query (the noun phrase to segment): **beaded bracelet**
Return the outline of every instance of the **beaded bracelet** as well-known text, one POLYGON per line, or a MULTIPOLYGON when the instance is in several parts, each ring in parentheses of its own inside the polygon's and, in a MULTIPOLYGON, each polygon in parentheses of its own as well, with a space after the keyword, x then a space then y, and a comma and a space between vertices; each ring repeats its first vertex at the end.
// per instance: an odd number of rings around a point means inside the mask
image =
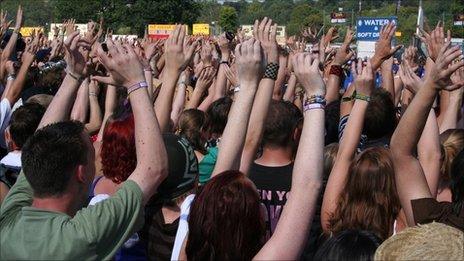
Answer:
POLYGON ((147 88, 148 86, 147 82, 143 81, 138 83, 137 83, 128 88, 127 91, 128 95, 129 95, 133 92, 141 88, 147 88))
POLYGON ((369 102, 371 101, 371 97, 360 93, 356 93, 356 96, 355 94, 354 99, 365 100, 363 101, 369 102))

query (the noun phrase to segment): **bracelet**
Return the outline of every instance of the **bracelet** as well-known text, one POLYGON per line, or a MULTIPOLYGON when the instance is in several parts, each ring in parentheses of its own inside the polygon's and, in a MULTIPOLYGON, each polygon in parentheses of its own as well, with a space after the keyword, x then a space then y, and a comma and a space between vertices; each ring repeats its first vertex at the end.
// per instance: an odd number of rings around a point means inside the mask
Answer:
POLYGON ((66 71, 67 74, 79 82, 80 82, 84 79, 83 78, 82 76, 78 76, 74 74, 69 71, 66 71))
POLYGON ((354 99, 365 100, 363 101, 369 102, 371 101, 371 97, 360 93, 356 93, 356 96, 355 94, 354 99))
POLYGON ((339 65, 332 65, 330 69, 329 75, 330 74, 332 74, 339 77, 340 79, 343 75, 343 70, 341 66, 339 65))
POLYGON ((11 81, 10 80, 14 81, 16 79, 15 76, 16 75, 8 75, 7 77, 7 81, 11 81))
POLYGON ((227 61, 221 61, 220 64, 224 64, 229 65, 229 62, 227 61))
POLYGON ((89 96, 93 96, 98 97, 98 95, 94 92, 89 92, 89 96))
POLYGON ((305 101, 305 104, 309 104, 314 103, 324 104, 324 105, 326 104, 326 100, 324 96, 320 95, 314 95, 307 97, 305 101))
POLYGON ((325 104, 315 103, 311 103, 307 104, 304 104, 303 111, 304 112, 306 112, 310 110, 319 109, 325 109, 325 104))
POLYGON ((147 82, 146 81, 142 81, 142 82, 137 83, 133 85, 128 88, 127 89, 127 94, 129 95, 133 92, 139 89, 143 88, 147 88, 148 86, 147 82))
POLYGON ((267 64, 263 78, 267 78, 271 79, 275 81, 277 78, 279 68, 279 64, 277 63, 271 63, 267 64))
POLYGON ((236 93, 240 91, 240 86, 241 85, 237 86, 233 89, 234 93, 236 93))

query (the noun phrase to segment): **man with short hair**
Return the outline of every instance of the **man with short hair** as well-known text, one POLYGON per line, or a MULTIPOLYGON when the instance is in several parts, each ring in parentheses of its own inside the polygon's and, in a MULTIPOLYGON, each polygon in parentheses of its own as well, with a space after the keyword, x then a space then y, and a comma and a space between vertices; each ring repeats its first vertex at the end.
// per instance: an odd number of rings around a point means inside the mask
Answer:
POLYGON ((143 68, 131 45, 116 46, 108 40, 108 54, 100 49, 99 58, 111 73, 109 77, 93 77, 108 84, 126 87, 134 115, 137 162, 135 170, 116 193, 110 198, 91 207, 83 208, 87 201, 90 186, 95 174, 95 153, 88 135, 81 124, 67 120, 82 77, 87 58, 81 53, 80 48, 89 48, 88 43, 79 37, 79 31, 69 35, 64 44, 67 52, 67 73, 59 90, 42 119, 37 132, 26 142, 22 152, 23 171, 2 204, 0 212, 0 259, 31 259, 106 260, 112 258, 118 249, 133 233, 141 228, 143 223, 143 208, 167 174, 167 156, 157 119, 147 92, 143 68))

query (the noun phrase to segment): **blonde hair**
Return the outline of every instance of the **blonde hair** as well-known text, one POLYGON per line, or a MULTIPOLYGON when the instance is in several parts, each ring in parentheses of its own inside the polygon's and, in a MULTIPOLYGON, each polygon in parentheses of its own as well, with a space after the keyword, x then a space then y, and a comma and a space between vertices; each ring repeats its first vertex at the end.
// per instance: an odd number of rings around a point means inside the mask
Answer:
POLYGON ((433 223, 408 228, 390 238, 380 245, 375 254, 374 260, 464 260, 464 233, 456 228, 440 223, 433 222, 433 223))
POLYGON ((442 162, 440 172, 441 173, 440 180, 440 188, 443 189, 449 186, 450 178, 450 173, 452 164, 454 159, 457 155, 464 147, 464 129, 450 129, 440 134, 440 139, 442 154, 442 162))

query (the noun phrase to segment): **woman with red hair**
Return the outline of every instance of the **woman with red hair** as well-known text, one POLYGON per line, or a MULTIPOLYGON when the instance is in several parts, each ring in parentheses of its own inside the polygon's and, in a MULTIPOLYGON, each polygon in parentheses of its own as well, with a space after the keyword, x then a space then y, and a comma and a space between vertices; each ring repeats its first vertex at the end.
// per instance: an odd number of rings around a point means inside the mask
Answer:
MULTIPOLYGON (((134 118, 132 113, 125 113, 116 118, 109 118, 103 132, 101 150, 100 152, 103 176, 97 177, 93 182, 91 191, 93 194, 91 199, 89 205, 93 205, 108 198, 115 193, 121 187, 123 182, 126 181, 130 174, 135 170, 137 162, 135 146, 135 133, 134 118)), ((145 258, 145 251, 137 233, 131 236, 117 253, 114 259, 119 260, 130 258, 145 258)))

